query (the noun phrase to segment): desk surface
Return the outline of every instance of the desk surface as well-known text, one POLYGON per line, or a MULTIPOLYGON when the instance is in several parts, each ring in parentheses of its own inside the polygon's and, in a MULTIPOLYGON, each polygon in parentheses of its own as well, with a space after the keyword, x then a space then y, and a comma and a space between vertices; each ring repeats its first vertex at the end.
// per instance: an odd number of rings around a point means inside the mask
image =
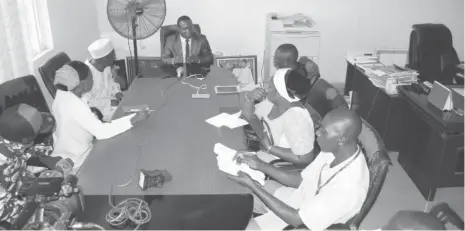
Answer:
POLYGON ((430 103, 429 103, 427 95, 421 94, 408 90, 404 85, 398 88, 400 95, 402 95, 406 100, 412 104, 418 109, 425 115, 432 119, 438 126, 444 129, 452 132, 456 132, 463 133, 464 129, 464 117, 457 114, 453 112, 444 112, 439 109, 430 103))
MULTIPOLYGON (((219 142, 234 149, 245 149, 243 129, 216 128, 204 121, 226 109, 238 111, 240 98, 238 94, 226 95, 214 95, 214 85, 233 85, 237 82, 230 71, 213 66, 210 74, 202 81, 195 79, 189 79, 185 81, 197 86, 204 84, 208 85, 207 89, 200 92, 210 94, 210 99, 192 99, 192 95, 196 90, 174 78, 167 79, 153 78, 139 78, 132 84, 121 105, 129 105, 148 104, 151 109, 158 109, 148 120, 141 122, 130 130, 111 139, 99 141, 88 157, 80 170, 79 181, 86 195, 108 195, 111 185, 119 185, 127 183, 135 172, 136 173, 131 183, 124 187, 113 187, 113 195, 166 195, 237 194, 250 193, 250 190, 228 179, 226 175, 218 169, 216 157, 213 151, 214 144, 219 142), (167 183, 161 188, 150 188, 143 192, 138 185, 140 169, 152 170, 157 169, 167 169, 173 177, 172 181, 167 183), (170 87, 164 91, 162 97, 162 89, 170 87)), ((117 118, 123 115, 122 106, 114 113, 117 118)))

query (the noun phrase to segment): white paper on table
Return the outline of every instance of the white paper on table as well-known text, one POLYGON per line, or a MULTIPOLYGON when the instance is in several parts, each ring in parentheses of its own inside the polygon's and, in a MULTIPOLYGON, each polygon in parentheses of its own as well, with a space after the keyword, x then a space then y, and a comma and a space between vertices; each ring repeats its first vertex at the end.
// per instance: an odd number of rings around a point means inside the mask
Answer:
POLYGON ((242 110, 241 110, 238 112, 231 115, 238 118, 241 116, 242 110))
POLYGON ((241 127, 248 124, 248 122, 246 120, 239 118, 241 115, 242 110, 239 111, 239 112, 232 114, 229 120, 227 120, 225 126, 229 127, 231 129, 238 128, 236 127, 241 127))
POLYGON ((237 113, 232 115, 226 113, 222 113, 218 115, 206 120, 206 122, 211 124, 214 126, 218 127, 227 126, 227 127, 232 129, 246 125, 248 122, 244 120, 239 118, 240 112, 237 113))
POLYGON ((232 160, 236 153, 236 150, 227 147, 219 143, 216 143, 214 149, 214 151, 217 155, 218 166, 220 170, 231 175, 237 176, 239 171, 241 171, 247 174, 254 180, 261 184, 263 186, 265 183, 265 174, 259 171, 251 169, 250 167, 245 164, 238 164, 236 161, 232 160))
POLYGON ((225 125, 227 120, 231 117, 231 115, 226 113, 222 113, 218 115, 217 115, 206 120, 206 122, 216 127, 220 127, 225 125))
POLYGON ((238 128, 236 127, 241 127, 248 124, 248 122, 242 119, 235 117, 231 116, 231 118, 225 122, 227 123, 224 125, 231 129, 238 128))

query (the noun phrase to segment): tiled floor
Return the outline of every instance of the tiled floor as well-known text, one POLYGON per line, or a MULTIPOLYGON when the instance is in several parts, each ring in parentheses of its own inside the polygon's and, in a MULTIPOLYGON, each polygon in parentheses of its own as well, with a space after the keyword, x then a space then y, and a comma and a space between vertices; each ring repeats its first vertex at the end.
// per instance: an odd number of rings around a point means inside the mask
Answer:
POLYGON ((382 190, 375 204, 362 223, 360 229, 368 230, 377 229, 384 225, 391 216, 396 212, 400 210, 415 210, 424 211, 426 207, 428 212, 431 206, 439 202, 445 202, 460 215, 463 220, 464 214, 464 188, 448 188, 438 189, 436 193, 435 202, 427 202, 423 197, 412 181, 397 161, 398 153, 390 153, 389 155, 393 163, 393 167, 391 165, 382 190))

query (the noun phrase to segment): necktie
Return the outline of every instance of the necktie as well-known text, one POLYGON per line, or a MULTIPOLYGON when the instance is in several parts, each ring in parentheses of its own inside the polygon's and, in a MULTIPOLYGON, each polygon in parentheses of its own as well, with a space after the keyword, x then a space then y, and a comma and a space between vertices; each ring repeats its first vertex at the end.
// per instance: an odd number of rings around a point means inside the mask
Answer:
POLYGON ((186 39, 186 50, 185 54, 186 58, 186 63, 187 61, 190 56, 190 50, 189 39, 186 39))

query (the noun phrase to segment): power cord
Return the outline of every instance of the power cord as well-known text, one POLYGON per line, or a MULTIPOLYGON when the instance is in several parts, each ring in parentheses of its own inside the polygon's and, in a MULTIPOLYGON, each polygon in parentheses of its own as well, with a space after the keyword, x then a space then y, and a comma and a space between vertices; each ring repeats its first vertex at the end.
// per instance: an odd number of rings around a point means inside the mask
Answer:
POLYGON ((193 88, 198 90, 197 91, 196 93, 199 94, 199 92, 202 88, 204 90, 208 88, 209 87, 205 84, 202 84, 202 85, 198 87, 186 82, 183 81, 193 77, 199 76, 201 77, 197 79, 203 80, 204 78, 204 76, 200 74, 194 74, 189 76, 188 76, 181 79, 181 83, 184 84, 188 85, 193 88))
MULTIPOLYGON (((126 199, 122 201, 115 206, 111 201, 113 190, 113 184, 110 186, 109 203, 112 208, 106 215, 105 219, 110 225, 114 227, 121 226, 125 224, 130 221, 136 225, 135 231, 142 225, 149 222, 152 216, 151 211, 147 202, 141 199, 137 198, 132 198, 126 199)), ((144 142, 141 144, 136 144, 139 148, 139 153, 136 159, 135 165, 135 169, 129 181, 125 183, 120 185, 115 185, 118 187, 125 187, 131 184, 134 179, 137 172, 137 168, 139 160, 142 154, 142 149, 148 141, 148 134, 152 129, 148 129, 144 142)), ((167 99, 164 93, 172 86, 180 81, 179 79, 162 89, 161 93, 163 100, 162 104, 150 115, 150 117, 155 115, 166 105, 167 99)))

